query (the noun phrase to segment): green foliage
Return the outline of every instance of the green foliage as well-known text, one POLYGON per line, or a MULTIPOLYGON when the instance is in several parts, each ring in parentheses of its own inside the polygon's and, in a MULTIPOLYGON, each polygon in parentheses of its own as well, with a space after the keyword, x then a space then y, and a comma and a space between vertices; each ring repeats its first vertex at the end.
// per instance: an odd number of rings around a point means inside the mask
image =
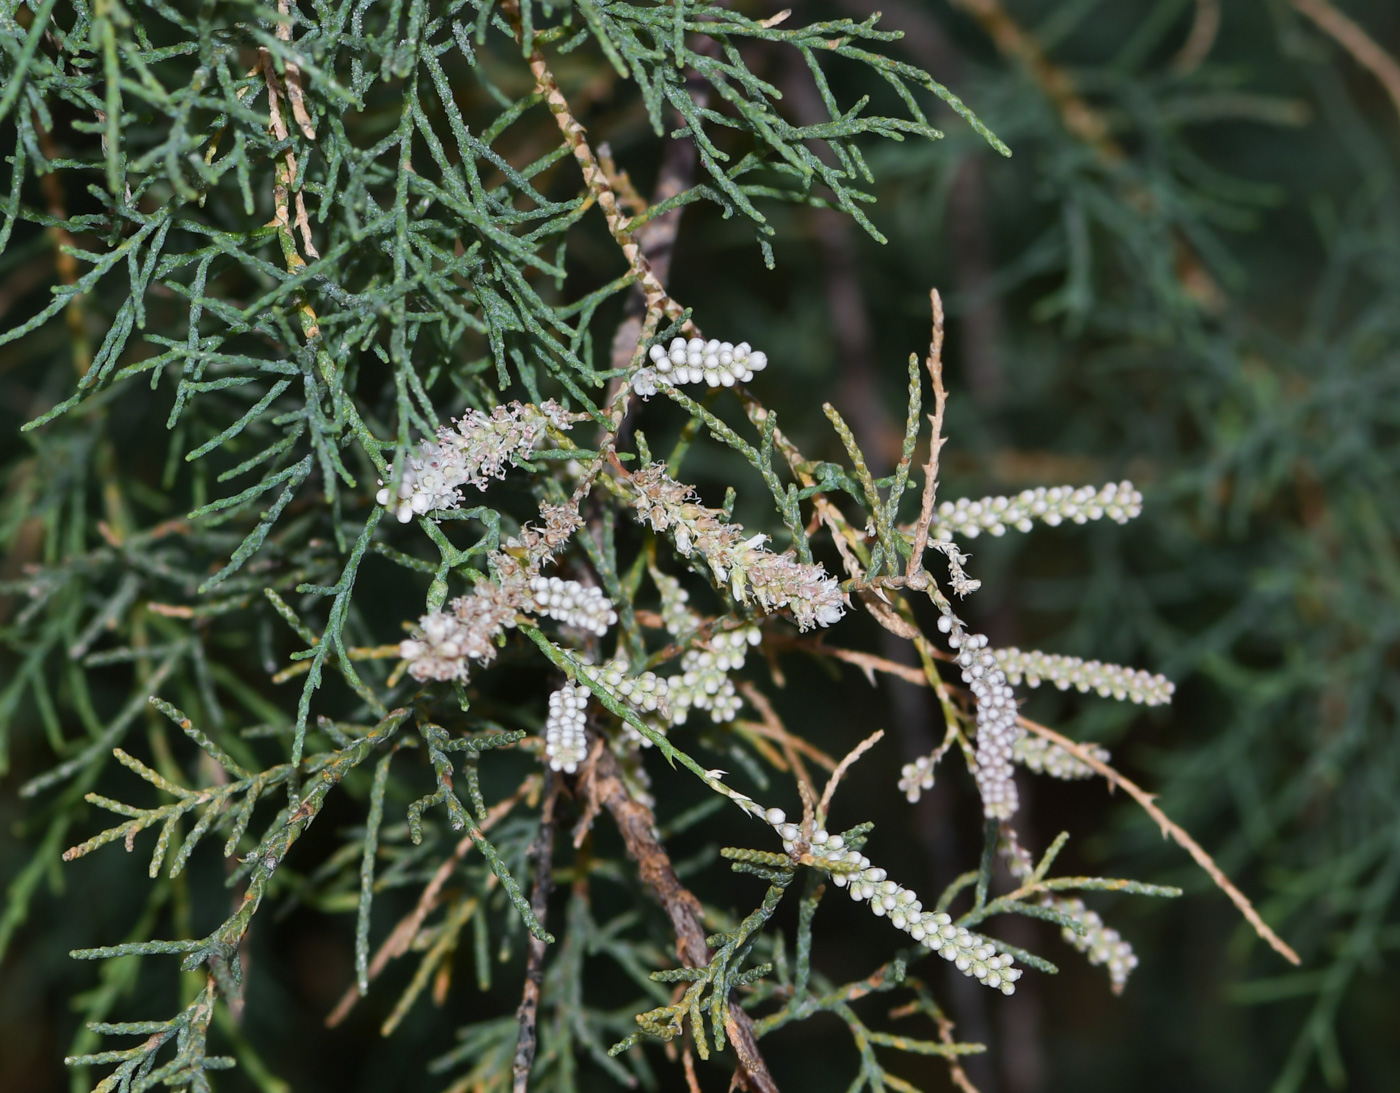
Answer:
MULTIPOLYGON (((441 1074, 448 1090, 674 1087, 685 1071, 765 1089, 801 1068, 791 1039, 806 1022, 840 1021, 854 1090, 968 1081, 980 1009, 1060 968, 1038 952, 1046 921, 1122 986, 1137 957, 1075 893, 1177 896, 1181 888, 1105 877, 1094 851, 1052 876, 1068 836, 1043 839, 1013 768, 1128 784, 1096 741, 1122 742, 1126 708, 1098 702, 1026 760, 1000 652, 957 615, 997 596, 1026 612, 1029 635, 1069 654, 1152 655, 1219 734, 1164 771, 1192 827, 1242 817, 1226 866, 1274 865, 1265 918, 1288 922, 1313 966, 1246 991, 1316 999, 1280 1088, 1341 1071, 1332 1031, 1352 979, 1387 946, 1395 899, 1393 689, 1394 522, 1379 503, 1394 475, 1396 173, 1328 61, 1298 62, 1355 161, 1312 200, 1320 273, 1302 321, 1260 303, 1249 278, 1270 257, 1238 234, 1301 197, 1221 170, 1192 128, 1224 117, 1294 127, 1312 106, 1243 89, 1224 63, 1188 70, 1161 60, 1184 6, 1165 0, 1133 26, 1094 33, 1114 57, 1059 74, 1038 48, 1072 50, 1092 3, 1067 6, 1026 37, 998 4, 954 4, 982 17, 1010 67, 946 75, 1016 149, 1018 157, 876 17, 765 16, 748 4, 401 0, 273 5, 17 1, 1 9, 0 366, 22 378, 23 427, 6 446, 0 772, 22 800, 27 858, 6 879, 0 959, 16 961, 16 939, 98 963, 100 984, 75 991, 74 1090, 287 1088, 325 1079, 272 1034, 283 916, 315 915, 349 987, 326 1021, 376 1024, 401 1082, 441 1074), (899 418, 810 392, 814 292, 802 247, 814 223, 888 247, 861 268, 888 335, 899 418), (851 666, 913 684, 935 733, 896 724, 906 797, 936 790, 984 824, 932 870, 879 838, 908 826, 888 749, 832 714, 851 666), (1067 539, 1015 577, 1000 543, 968 556, 968 537, 1138 514, 1137 492, 1053 492, 1047 508, 996 471, 1003 427, 1025 448, 1093 459, 1093 475, 1037 463, 1047 481, 1146 479, 1151 530, 1067 539), (940 301, 927 358, 927 284, 946 275, 957 359, 970 358, 977 308, 1007 300, 1004 341, 1025 360, 1000 396, 952 379, 942 480, 1009 494, 956 508, 937 483, 945 404, 940 301), (953 170, 985 158, 988 198, 1007 211, 1009 251, 983 280, 928 259, 953 170), (690 395, 664 371, 701 329, 765 347, 771 371, 690 395), (58 858, 120 893, 89 948, 58 858), (760 261, 801 287, 788 316, 750 291, 760 261), (670 248, 682 213, 713 240, 672 270, 670 248), (927 908, 866 849, 940 893, 927 908), (828 813, 860 803, 855 828, 828 835, 828 813), (1298 825, 1296 816, 1331 799, 1340 818, 1298 825), (462 1027, 452 1050, 424 995, 462 1027), (150 844, 148 879, 118 856, 150 844), (830 909, 837 886, 869 908, 830 909)), ((1170 684, 1114 690, 1125 669, 1029 653, 1051 682, 1154 703, 1170 684)), ((1139 873, 1173 869, 1128 835, 1139 873)), ((1297 49, 1302 27, 1280 15, 1280 42, 1297 49)))

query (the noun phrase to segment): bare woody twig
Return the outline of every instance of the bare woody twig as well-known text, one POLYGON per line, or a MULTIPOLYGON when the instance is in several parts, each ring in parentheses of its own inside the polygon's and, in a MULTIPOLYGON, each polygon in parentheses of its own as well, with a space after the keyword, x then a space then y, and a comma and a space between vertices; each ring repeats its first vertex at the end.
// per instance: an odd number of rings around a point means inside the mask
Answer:
POLYGON ((841 779, 854 763, 867 751, 884 737, 884 730, 881 729, 864 739, 843 758, 830 777, 817 806, 817 812, 824 820, 827 815, 830 802, 841 779))
MULTIPOLYGON (((956 1087, 964 1093, 980 1093, 968 1077, 961 1061, 956 1054, 950 1053, 946 1057, 950 1079, 956 1087)), ((940 1011, 936 1010, 933 1016, 937 1025, 939 1038, 941 1042, 951 1048, 955 1042, 953 1034, 954 1023, 940 1011)))
POLYGON ((920 513, 916 526, 913 547, 906 570, 906 579, 913 583, 922 572, 922 557, 927 545, 936 497, 940 452, 945 439, 942 435, 942 426, 947 394, 942 382, 942 349, 944 341, 944 313, 940 295, 936 288, 929 291, 932 314, 932 334, 926 365, 931 380, 934 397, 934 413, 929 416, 931 430, 929 458, 923 470, 924 482, 920 513))
POLYGON ((1363 28, 1326 0, 1293 0, 1294 8, 1313 22, 1347 51, 1357 62, 1370 71, 1381 82, 1397 111, 1400 115, 1400 63, 1376 43, 1363 28))
MULTIPOLYGON (((313 258, 319 258, 319 253, 313 242, 303 191, 297 187, 298 167, 295 155, 289 145, 283 154, 281 164, 277 167, 274 191, 275 223, 283 240, 284 257, 289 269, 293 272, 306 264, 292 239, 291 230, 294 225, 301 237, 303 250, 313 258), (294 215, 289 209, 293 201, 296 210, 294 215)), ((278 142, 288 140, 289 133, 281 107, 281 98, 287 98, 305 134, 310 127, 301 93, 299 70, 293 65, 287 65, 288 88, 284 89, 277 76, 270 51, 265 47, 259 47, 259 61, 268 93, 269 125, 278 142), (297 79, 295 95, 290 91, 293 75, 297 79)), ((304 331, 308 339, 320 332, 314 312, 306 305, 301 308, 304 331)), ((278 40, 291 41, 291 22, 280 23, 277 33, 278 40)), ((281 13, 286 14, 286 0, 281 0, 281 13)))
POLYGON ((800 756, 805 755, 827 770, 834 770, 837 764, 835 760, 803 738, 789 732, 775 712, 766 695, 750 682, 742 681, 739 688, 741 692, 759 713, 762 720, 762 734, 778 743, 800 780, 811 782, 800 756))
MULTIPOLYGON (((543 974, 543 962, 547 943, 531 933, 527 943, 527 962, 522 999, 515 1016, 519 1027, 517 1046, 513 1064, 513 1093, 526 1093, 537 1044, 536 1017, 543 974)), ((541 811, 539 829, 531 851, 534 862, 535 873, 531 897, 531 909, 540 926, 544 926, 552 881, 552 863, 554 844, 554 811, 559 791, 559 781, 551 774, 547 775, 548 785, 541 811)))
POLYGON ((1154 803, 1153 796, 1118 771, 1095 756, 1092 751, 1047 727, 1019 716, 1017 722, 1027 730, 1057 745, 1083 762, 1114 786, 1123 788, 1158 825, 1164 836, 1170 838, 1185 849, 1221 890, 1230 898, 1259 936, 1291 963, 1297 965, 1302 962, 1296 951, 1281 939, 1263 920, 1250 901, 1228 878, 1209 855, 1187 832, 1174 822, 1154 803))
MULTIPOLYGON (((664 846, 657 839, 655 818, 649 809, 630 794, 620 776, 616 760, 609 748, 602 748, 582 775, 591 784, 588 788, 610 812, 624 840, 629 855, 637 862, 641 879, 658 898, 671 921, 677 941, 677 954, 685 967, 705 968, 713 955, 706 941, 706 932, 702 924, 702 908, 697 898, 679 882, 664 846)), ((777 1088, 758 1049, 750 1017, 740 1006, 727 1007, 726 1032, 741 1064, 734 1077, 740 1088, 766 1093, 777 1093, 777 1088)))
MULTIPOLYGON (((285 62, 286 91, 294 118, 305 137, 309 140, 316 139, 316 131, 306 107, 303 92, 301 68, 288 58, 285 62)), ((279 20, 276 31, 277 39, 288 43, 292 42, 292 20, 290 0, 278 0, 279 20)))
MULTIPOLYGON (((583 126, 574 118, 564 97, 540 50, 535 46, 529 54, 528 63, 536 82, 536 90, 542 94, 583 174, 585 184, 594 195, 604 215, 609 231, 618 245, 644 294, 648 311, 661 311, 672 318, 679 318, 683 312, 681 306, 669 296, 628 227, 630 219, 620 207, 615 193, 586 138, 583 126)), ((519 41, 524 41, 518 0, 503 0, 502 9, 510 21, 519 41)))
POLYGON ((1172 62, 1172 67, 1178 74, 1185 75, 1199 67, 1209 53, 1217 38, 1221 19, 1220 0, 1197 0, 1195 18, 1186 40, 1172 62))
MULTIPOLYGON (((784 637, 776 639, 778 644, 817 656, 824 656, 852 664, 861 670, 869 681, 874 684, 874 672, 879 671, 918 685, 926 684, 925 673, 919 668, 876 655, 797 637, 784 637)), ((930 650, 934 659, 950 659, 948 655, 936 650, 930 650)), ((770 635, 768 641, 775 641, 774 637, 770 635)))

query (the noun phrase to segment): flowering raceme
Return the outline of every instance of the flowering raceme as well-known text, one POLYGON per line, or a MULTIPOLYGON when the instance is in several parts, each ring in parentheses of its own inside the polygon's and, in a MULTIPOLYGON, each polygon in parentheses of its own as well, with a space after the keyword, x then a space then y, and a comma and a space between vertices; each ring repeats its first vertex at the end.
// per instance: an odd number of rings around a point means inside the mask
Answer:
MULTIPOLYGON (((812 865, 829 873, 835 886, 845 888, 853 900, 866 902, 875 916, 888 916, 890 923, 956 966, 958 970, 1007 995, 1012 995, 1021 973, 1010 956, 1000 952, 990 940, 954 924, 948 913, 925 911, 915 892, 889 879, 885 870, 875 866, 859 850, 847 847, 843 836, 819 828, 813 831, 805 847, 812 865)), ((797 853, 804 838, 800 826, 788 822, 783 809, 771 808, 761 813, 766 822, 780 835, 785 851, 797 853)))
POLYGON ((698 504, 691 489, 668 476, 662 463, 641 469, 630 477, 634 508, 640 520, 649 524, 655 531, 668 533, 683 557, 696 553, 703 557, 718 584, 728 586, 736 602, 746 604, 751 596, 765 612, 788 609, 804 632, 814 626, 830 626, 843 616, 847 602, 838 582, 819 564, 799 562, 791 550, 776 555, 764 546, 768 537, 761 533, 749 537, 741 525, 725 522, 720 512, 698 504))
POLYGON ((1142 496, 1128 480, 1099 487, 1041 487, 1025 490, 1015 496, 984 497, 979 500, 964 498, 940 504, 930 533, 934 539, 949 539, 959 535, 974 539, 984 530, 997 537, 1009 528, 1028 533, 1036 520, 1054 528, 1066 521, 1079 524, 1105 518, 1121 524, 1141 514, 1142 496))
POLYGON ((512 460, 528 455, 545 436, 549 427, 564 431, 583 415, 569 413, 551 399, 538 405, 516 402, 496 407, 489 415, 471 408, 455 421, 455 428, 440 427, 435 440, 423 440, 399 471, 391 463, 388 482, 381 478, 376 501, 392 510, 399 521, 405 523, 431 511, 455 508, 463 501, 460 487, 470 484, 483 491, 491 479, 503 477, 512 460))
POLYGON ((695 338, 687 339, 676 337, 668 348, 658 344, 652 346, 648 352, 656 374, 676 384, 705 382, 710 387, 730 387, 737 383, 749 383, 756 373, 765 370, 768 361, 765 353, 752 350, 747 341, 738 344, 695 338))

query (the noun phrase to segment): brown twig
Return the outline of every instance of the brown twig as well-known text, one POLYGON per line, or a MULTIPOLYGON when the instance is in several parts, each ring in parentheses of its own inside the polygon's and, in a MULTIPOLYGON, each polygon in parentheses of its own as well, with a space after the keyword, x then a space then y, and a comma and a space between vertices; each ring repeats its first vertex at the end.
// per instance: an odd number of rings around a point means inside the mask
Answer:
POLYGON ((935 409, 929 417, 931 430, 929 458, 923 469, 924 481, 919 519, 916 525, 913 547, 906 571, 906 578, 911 584, 922 571, 922 557, 927 545, 935 505, 940 452, 945 439, 942 435, 942 426, 947 394, 942 382, 942 350, 944 339, 944 313, 940 295, 936 288, 929 290, 932 315, 932 328, 929 352, 925 362, 932 383, 935 409))
POLYGON ((803 738, 790 733, 777 715, 767 697, 752 682, 744 681, 739 684, 739 690, 761 715, 761 733, 778 743, 800 780, 811 782, 801 758, 804 754, 829 771, 835 769, 836 760, 803 738))
MULTIPOLYGON (((980 1093, 968 1077, 958 1055, 950 1053, 945 1057, 948 1067, 950 1080, 963 1093, 980 1093)), ((939 1010, 935 1010, 933 1015, 937 1026, 940 1041, 948 1047, 953 1047, 956 1042, 953 1035, 954 1023, 939 1010)))
MULTIPOLYGON (((645 297, 647 310, 663 312, 671 318, 679 318, 683 313, 681 306, 671 298, 658 278, 629 228, 630 219, 620 207, 615 193, 586 138, 583 127, 574 117, 555 79, 538 47, 533 47, 527 61, 536 83, 536 91, 542 95, 555 119, 569 149, 580 168, 585 184, 593 195, 604 215, 608 229, 619 247, 645 297)), ((503 0, 502 9, 512 25, 518 41, 524 42, 518 0, 503 0)))
MULTIPOLYGON (((546 942, 532 933, 527 942, 527 961, 522 999, 516 1013, 519 1029, 517 1045, 513 1063, 513 1093, 526 1093, 531 1069, 537 1046, 536 1019, 542 979, 546 942)), ((539 829, 531 849, 535 872, 531 898, 531 910, 542 928, 545 924, 548 901, 552 885, 552 864, 554 845, 554 812, 560 788, 558 778, 549 772, 541 813, 539 829)))
POLYGON ((1400 115, 1400 64, 1371 38, 1362 27, 1326 0, 1293 0, 1294 8, 1311 20, 1323 31, 1331 37, 1359 63, 1370 71, 1383 85, 1396 110, 1400 115))
POLYGON ((683 1048, 681 1055, 687 1086, 688 1093, 702 1093, 695 1067, 692 1053, 688 1043, 683 1048))
POLYGON ((817 812, 823 823, 827 815, 830 802, 841 779, 854 763, 867 751, 885 736, 884 730, 880 729, 863 740, 844 757, 830 776, 817 806, 817 812))
POLYGON ((1296 951, 1281 939, 1263 920, 1250 901, 1228 878, 1204 849, 1183 829, 1171 820, 1154 802, 1154 797, 1114 768, 1097 758, 1092 751, 1047 727, 1020 716, 1017 722, 1029 731, 1059 746, 1083 762, 1114 786, 1123 788, 1157 824, 1165 837, 1170 838, 1185 849, 1212 880, 1232 901, 1259 936, 1291 963, 1297 965, 1302 962, 1296 951))
MULTIPOLYGON (((769 636, 770 641, 817 656, 826 656, 854 665, 862 671, 873 685, 873 673, 877 671, 892 675, 907 682, 922 686, 926 684, 925 674, 921 669, 876 655, 826 644, 822 642, 798 637, 779 637, 769 636)), ((929 650, 934 659, 951 659, 950 655, 937 650, 929 650)))
MULTIPOLYGON (((297 187, 298 167, 295 155, 288 146, 276 170, 274 189, 274 223, 282 237, 282 248, 289 271, 294 272, 306 264, 298 251, 291 231, 295 227, 301 236, 303 250, 314 259, 320 256, 312 238, 303 192, 297 187), (296 212, 292 215, 291 206, 294 202, 296 212)), ((280 104, 283 97, 291 98, 284 91, 276 75, 270 51, 265 47, 259 47, 259 60, 268 94, 270 128, 278 141, 287 141, 289 133, 280 104)), ((301 308, 303 329, 308 339, 319 334, 319 326, 314 311, 304 303, 301 308)), ((290 41, 290 24, 284 24, 278 28, 278 37, 282 38, 285 27, 286 41, 290 41)))
POLYGON ((1171 63, 1173 70, 1181 75, 1189 74, 1197 69, 1209 53, 1217 38, 1221 20, 1220 0, 1196 0, 1196 11, 1192 26, 1187 38, 1171 63))
MULTIPOLYGON (((703 911, 697 898, 679 882, 666 851, 657 838, 655 818, 650 809, 633 797, 621 778, 615 756, 605 747, 583 776, 592 783, 591 789, 611 814, 623 838, 630 857, 636 862, 643 882, 656 895, 670 919, 677 941, 676 952, 685 967, 706 968, 712 957, 702 922, 703 911)), ((741 1088, 776 1093, 776 1086, 757 1047, 750 1017, 740 1006, 729 1006, 725 1030, 741 1064, 734 1077, 741 1088)))
MULTIPOLYGON (((316 132, 305 104, 300 67, 289 59, 284 61, 285 69, 287 95, 294 118, 305 137, 313 141, 316 137, 316 132)), ((290 0, 278 0, 279 19, 275 33, 276 39, 290 44, 292 40, 292 26, 290 0)))

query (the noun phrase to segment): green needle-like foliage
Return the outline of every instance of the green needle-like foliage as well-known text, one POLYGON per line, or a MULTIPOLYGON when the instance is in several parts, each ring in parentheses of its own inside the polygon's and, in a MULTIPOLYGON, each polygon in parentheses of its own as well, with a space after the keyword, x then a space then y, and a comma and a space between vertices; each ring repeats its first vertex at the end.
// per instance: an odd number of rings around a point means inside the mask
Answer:
MULTIPOLYGON (((1182 887, 1101 876, 1096 837, 1066 871, 1026 802, 1030 773, 1121 788, 1228 895, 1256 935, 1294 964, 1300 957, 1267 923, 1308 903, 1322 873, 1296 870, 1262 913, 1083 724, 1064 736, 1018 706, 1043 683, 1147 707, 1167 704, 1175 687, 1155 672, 1080 657, 1095 618, 1121 602, 1102 590, 1051 605, 1077 619, 1062 652, 1023 651, 983 605, 1018 588, 1005 552, 969 553, 970 540, 1172 512, 1151 556, 1176 563, 1194 548, 1193 522, 1243 535, 1298 459, 1324 477, 1364 463, 1366 479, 1320 517, 1337 539, 1264 542, 1275 561, 1236 611, 1203 619, 1198 639, 1138 587, 1132 621, 1106 633, 1104 655, 1161 649, 1166 669, 1217 681, 1258 672, 1233 748, 1335 659, 1356 687, 1319 683, 1336 704, 1378 702, 1392 637, 1286 647, 1295 677, 1229 661, 1228 643, 1287 598, 1282 575, 1361 548, 1379 590, 1397 584, 1382 493, 1394 414, 1377 409, 1366 441, 1294 444, 1348 422, 1342 403, 1394 395, 1391 297, 1343 291, 1356 277, 1390 285, 1394 234, 1382 168, 1355 209, 1323 208, 1330 262, 1300 350, 1229 312, 1238 277, 1225 238, 1277 195, 1214 173, 1178 136, 1193 120, 1229 110, 1292 125, 1289 104, 1229 89, 1222 74, 1129 81, 1127 60, 1073 78, 1047 53, 1095 4, 1071 4, 1031 34, 994 0, 957 0, 1015 73, 966 79, 916 65, 898 21, 842 4, 781 12, 707 0, 0 1, 0 375, 13 391, 0 516, 0 775, 22 805, 23 857, 4 878, 0 961, 40 944, 96 964, 73 1001, 82 1023, 67 1058, 75 1092, 318 1088, 331 1079, 276 1040, 287 948, 308 919, 327 941, 309 960, 340 995, 314 1014, 332 1027, 368 1021, 398 1050, 392 1080, 457 1091, 796 1086, 803 1027, 846 1029, 820 1070, 854 1091, 971 1083, 986 1013, 1081 952, 1121 992, 1140 957, 1095 908, 1113 895, 1180 896, 1182 887), (945 312, 927 250, 952 161, 1033 175, 1045 214, 996 277, 957 286, 952 328, 998 292, 1096 363, 1086 400, 1107 406, 1102 378, 1184 359, 1161 400, 1202 431, 1219 411, 1222 448, 1172 478, 1155 462, 1176 443, 1143 396, 1124 424, 1080 428, 1036 481, 1011 486, 985 453, 987 398, 944 372, 945 312), (801 256, 814 232, 842 254, 888 244, 864 276, 897 279, 899 345, 853 388, 814 390, 809 299, 769 299, 743 285, 806 284, 801 256), (905 724, 842 716, 862 676, 905 688, 905 724), (1293 396, 1253 369, 1258 355, 1331 360, 1325 383, 1293 396), (921 860, 883 834, 920 825, 944 849, 921 860), (719 259, 672 253, 682 225, 701 224, 719 259), (86 884, 111 895, 92 917, 67 913, 86 884), (970 87, 1018 156, 948 86, 970 87), (957 499, 942 484, 972 478, 992 494, 957 499), (1289 417, 1250 432, 1255 403, 1289 417), (905 807, 936 791, 942 819, 905 807), (1078 442, 1112 473, 1083 474, 1078 442), (1099 448, 1146 446, 1147 464, 1099 448)), ((1328 1037, 1348 979, 1383 943, 1400 861, 1369 812, 1337 865, 1359 898, 1307 1028, 1330 1075, 1328 1037)), ((1257 844, 1325 778, 1352 779, 1360 745, 1350 734, 1299 757, 1308 775, 1238 774, 1257 844)), ((1027 343, 1028 370, 1006 412, 1030 448, 1062 437, 1035 414, 1056 351, 1027 343)), ((1133 530, 1114 548, 1068 533, 1071 580, 1110 583, 1133 530)), ((1123 50, 1140 60, 1185 6, 1163 1, 1123 50)), ((854 264, 828 299, 848 335, 854 264)), ((1303 615, 1335 595, 1321 575, 1297 593, 1303 615)), ((1238 572, 1212 555, 1193 579, 1224 587, 1238 572)), ((1308 1070, 1305 1051, 1283 1070, 1288 1089, 1308 1070)), ((1142 873, 1171 869, 1138 847, 1142 873)))

